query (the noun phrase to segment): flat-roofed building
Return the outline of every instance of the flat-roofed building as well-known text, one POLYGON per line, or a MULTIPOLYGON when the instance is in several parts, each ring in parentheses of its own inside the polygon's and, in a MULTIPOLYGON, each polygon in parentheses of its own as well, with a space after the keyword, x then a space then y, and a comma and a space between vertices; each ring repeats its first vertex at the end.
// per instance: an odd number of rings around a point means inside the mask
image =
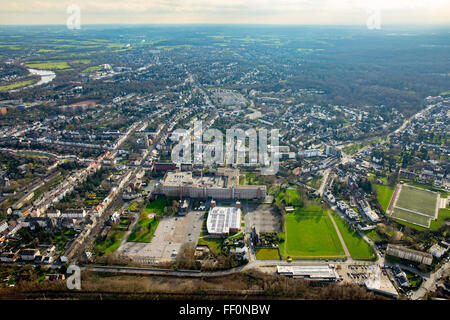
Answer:
POLYGON ((307 266, 277 266, 277 273, 281 275, 289 276, 295 278, 303 278, 311 280, 320 281, 337 281, 338 275, 336 271, 332 266, 328 265, 311 265, 307 266))
POLYGON ((389 244, 388 244, 386 252, 386 254, 391 256, 396 257, 407 260, 428 265, 432 265, 433 256, 429 253, 427 253, 415 250, 410 249, 405 247, 389 244))
POLYGON ((430 253, 435 257, 439 259, 449 250, 450 246, 450 244, 449 243, 442 241, 444 242, 434 244, 429 250, 430 253))
POLYGON ((216 236, 226 236, 233 232, 239 231, 241 224, 241 209, 234 207, 222 207, 218 206, 210 209, 207 220, 207 229, 209 234, 216 236))
POLYGON ((370 206, 366 200, 360 200, 359 199, 358 204, 360 208, 360 211, 366 218, 372 222, 378 222, 379 220, 379 218, 377 214, 372 210, 370 206))
POLYGON ((381 269, 376 265, 367 267, 370 274, 369 278, 364 282, 366 288, 371 291, 385 295, 395 298, 398 298, 398 293, 396 289, 392 283, 387 277, 382 275, 381 269))
POLYGON ((265 185, 244 185, 240 186, 235 183, 239 181, 237 172, 228 171, 219 173, 212 177, 208 176, 194 177, 192 172, 167 172, 163 179, 162 183, 155 189, 155 193, 163 194, 167 196, 177 197, 227 199, 239 200, 240 199, 264 199, 267 193, 267 189, 265 185))

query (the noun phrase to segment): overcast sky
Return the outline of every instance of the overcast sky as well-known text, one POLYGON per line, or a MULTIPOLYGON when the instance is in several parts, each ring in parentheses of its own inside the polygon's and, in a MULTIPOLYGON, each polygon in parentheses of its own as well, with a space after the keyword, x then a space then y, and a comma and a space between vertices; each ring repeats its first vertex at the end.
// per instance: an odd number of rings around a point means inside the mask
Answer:
POLYGON ((133 24, 211 23, 285 24, 365 24, 371 14, 371 8, 380 8, 381 22, 385 24, 450 24, 450 0, 444 0, 70 0, 0 0, 0 24, 66 24, 68 16, 67 8, 74 4, 81 8, 81 24, 112 24, 116 23, 133 24))

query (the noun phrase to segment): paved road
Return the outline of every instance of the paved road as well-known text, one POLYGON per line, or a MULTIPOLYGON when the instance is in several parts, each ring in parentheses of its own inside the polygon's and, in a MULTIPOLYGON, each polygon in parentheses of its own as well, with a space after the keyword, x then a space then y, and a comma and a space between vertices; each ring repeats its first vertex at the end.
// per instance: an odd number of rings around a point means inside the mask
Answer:
POLYGON ((414 300, 418 300, 423 298, 426 294, 427 293, 431 291, 435 291, 437 289, 437 285, 436 285, 439 279, 443 274, 445 270, 450 268, 450 262, 447 262, 439 269, 435 272, 430 274, 426 279, 424 276, 424 280, 420 288, 412 294, 411 299, 414 300))
MULTIPOLYGON (((122 252, 124 246, 127 242, 127 240, 129 236, 134 228, 139 219, 139 214, 137 213, 132 213, 134 220, 132 224, 130 225, 128 230, 124 236, 119 247, 118 246, 117 252, 122 252)), ((124 206, 126 206, 129 204, 125 203, 124 206)), ((121 215, 123 211, 124 210, 122 210, 121 215)))
MULTIPOLYGON (((296 260, 289 262, 282 260, 253 260, 246 265, 222 271, 206 272, 192 271, 188 270, 184 271, 179 271, 167 269, 146 268, 138 267, 105 266, 99 266, 95 265, 91 266, 83 266, 82 270, 94 272, 106 272, 113 273, 134 274, 162 276, 189 277, 216 277, 228 275, 252 269, 257 269, 263 267, 274 267, 280 265, 290 266, 301 265, 327 265, 331 263, 336 263, 332 260, 328 261, 322 260, 296 260)), ((363 265, 367 266, 376 264, 374 262, 362 261, 355 261, 351 259, 347 259, 346 261, 337 260, 336 264, 347 265, 363 265)))
POLYGON ((331 168, 329 168, 324 171, 323 180, 321 185, 318 191, 320 196, 322 196, 324 192, 326 185, 327 187, 328 177, 331 171, 331 168))

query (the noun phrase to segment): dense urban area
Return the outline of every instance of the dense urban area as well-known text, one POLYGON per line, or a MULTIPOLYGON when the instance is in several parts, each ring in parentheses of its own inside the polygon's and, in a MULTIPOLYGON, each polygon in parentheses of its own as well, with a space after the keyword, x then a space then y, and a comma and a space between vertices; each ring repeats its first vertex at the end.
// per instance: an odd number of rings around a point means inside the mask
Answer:
MULTIPOLYGON (((448 299, 450 295, 450 195, 450 106, 448 29, 389 29, 373 32, 357 27, 248 27, 226 26, 109 27, 89 26, 79 30, 49 27, 5 27, 0 30, 0 297, 36 298, 67 297, 96 298, 97 292, 114 297, 280 297, 306 299, 448 299), (245 139, 230 147, 244 153, 234 161, 207 163, 199 161, 174 162, 173 153, 182 138, 176 134, 184 129, 191 138, 199 122, 204 133, 209 129, 249 133, 253 130, 278 130, 278 148, 267 141, 271 155, 279 157, 279 170, 268 175, 248 150, 250 142, 245 139), (66 285, 69 265, 81 267, 81 290, 69 290, 66 285)), ((209 138, 204 135, 200 140, 192 139, 192 155, 211 152, 209 138)))

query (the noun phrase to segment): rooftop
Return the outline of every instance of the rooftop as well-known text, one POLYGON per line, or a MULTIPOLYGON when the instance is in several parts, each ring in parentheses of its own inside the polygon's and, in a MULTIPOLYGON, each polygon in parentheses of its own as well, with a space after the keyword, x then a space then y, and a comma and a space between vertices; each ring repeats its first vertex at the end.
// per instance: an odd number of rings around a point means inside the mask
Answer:
POLYGON ((336 271, 331 267, 327 265, 312 265, 308 266, 277 266, 277 271, 279 274, 283 274, 295 277, 304 277, 317 280, 326 279, 336 279, 337 277, 336 271))
POLYGON ((207 225, 208 233, 213 234, 229 234, 230 229, 239 229, 241 222, 241 211, 239 208, 231 207, 213 207, 209 212, 207 220, 207 225))
POLYGON ((194 177, 190 171, 186 172, 168 172, 165 177, 163 183, 164 186, 185 186, 198 187, 221 188, 225 187, 225 181, 223 177, 211 177, 207 176, 199 177, 194 177))

